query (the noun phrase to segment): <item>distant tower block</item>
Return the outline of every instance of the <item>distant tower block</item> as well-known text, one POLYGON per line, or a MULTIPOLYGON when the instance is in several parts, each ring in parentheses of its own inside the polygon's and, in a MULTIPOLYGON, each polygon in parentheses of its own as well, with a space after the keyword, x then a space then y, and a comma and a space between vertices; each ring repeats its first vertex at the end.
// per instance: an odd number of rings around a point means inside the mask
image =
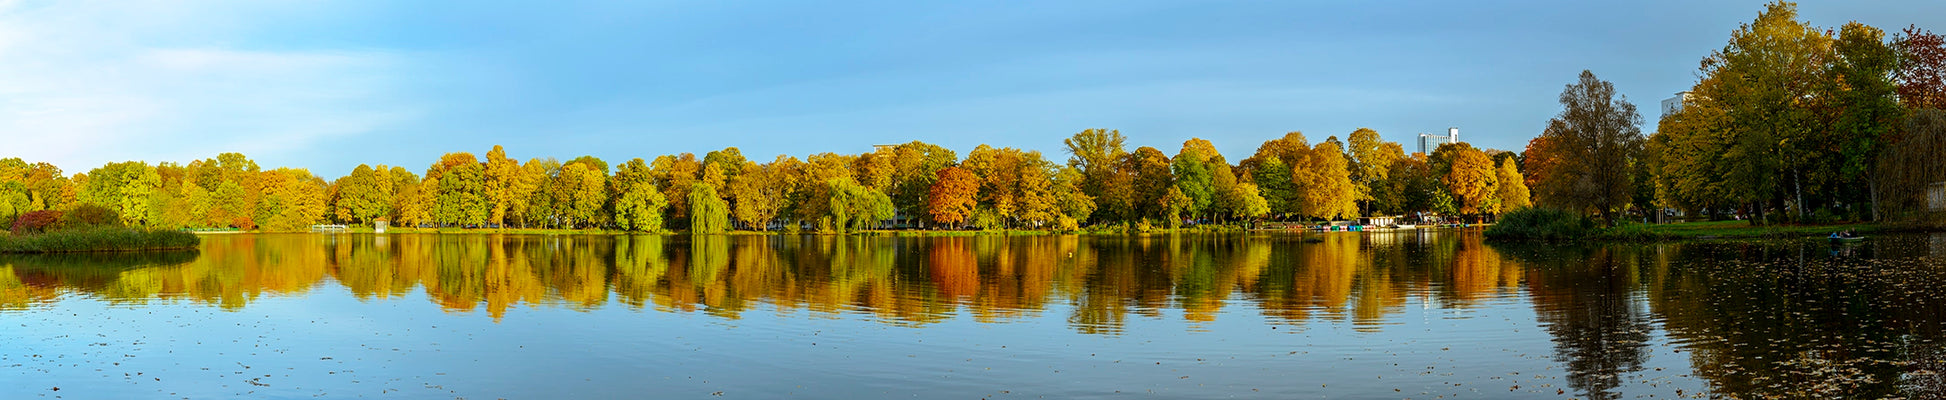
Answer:
POLYGON ((1687 91, 1684 91, 1675 93, 1675 96, 1661 101, 1661 109, 1663 117, 1682 111, 1686 103, 1691 97, 1691 93, 1687 91))
POLYGON ((1449 127, 1447 135, 1438 135, 1423 133, 1419 134, 1419 153, 1428 154, 1437 149, 1440 144, 1451 143, 1458 143, 1457 137, 1459 132, 1458 128, 1454 127, 1449 127))

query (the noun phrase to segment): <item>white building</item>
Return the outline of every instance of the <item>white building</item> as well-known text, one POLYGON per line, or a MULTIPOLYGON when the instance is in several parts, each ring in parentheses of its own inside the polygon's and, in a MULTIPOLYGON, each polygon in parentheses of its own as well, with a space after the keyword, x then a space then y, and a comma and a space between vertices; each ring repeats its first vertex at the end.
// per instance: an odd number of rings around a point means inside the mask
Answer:
POLYGON ((1662 115, 1666 117, 1682 110, 1686 102, 1690 97, 1690 92, 1684 91, 1682 92, 1677 92, 1675 96, 1661 101, 1661 107, 1662 115))
POLYGON ((1451 143, 1457 143, 1458 128, 1450 127, 1447 135, 1438 135, 1423 133, 1419 134, 1419 153, 1430 155, 1440 144, 1451 143))

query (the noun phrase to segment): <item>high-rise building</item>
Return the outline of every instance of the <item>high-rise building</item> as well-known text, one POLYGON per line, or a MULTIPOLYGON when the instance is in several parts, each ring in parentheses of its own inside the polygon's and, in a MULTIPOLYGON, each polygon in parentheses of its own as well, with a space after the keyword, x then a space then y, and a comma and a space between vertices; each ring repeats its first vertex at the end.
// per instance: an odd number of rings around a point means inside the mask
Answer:
POLYGON ((1423 133, 1419 134, 1419 153, 1428 154, 1437 149, 1438 145, 1446 143, 1458 143, 1458 128, 1450 127, 1447 135, 1438 135, 1423 133))
POLYGON ((1677 92, 1675 96, 1661 101, 1661 109, 1663 117, 1673 114, 1682 110, 1686 102, 1690 97, 1690 92, 1686 91, 1677 92))

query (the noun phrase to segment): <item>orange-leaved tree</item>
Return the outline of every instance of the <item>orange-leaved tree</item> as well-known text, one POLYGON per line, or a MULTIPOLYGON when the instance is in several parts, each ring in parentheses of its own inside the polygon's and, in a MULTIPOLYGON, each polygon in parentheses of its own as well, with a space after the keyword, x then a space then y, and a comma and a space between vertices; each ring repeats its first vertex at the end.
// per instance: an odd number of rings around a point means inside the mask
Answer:
POLYGON ((948 226, 960 226, 968 219, 974 210, 981 179, 972 173, 958 167, 948 167, 937 171, 938 178, 930 189, 928 199, 928 210, 934 222, 948 226))

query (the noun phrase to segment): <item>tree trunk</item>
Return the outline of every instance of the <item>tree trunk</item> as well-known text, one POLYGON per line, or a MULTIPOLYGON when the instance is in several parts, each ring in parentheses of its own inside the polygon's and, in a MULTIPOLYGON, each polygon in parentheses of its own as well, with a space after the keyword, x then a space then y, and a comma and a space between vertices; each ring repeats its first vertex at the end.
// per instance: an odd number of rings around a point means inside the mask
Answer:
POLYGON ((1867 177, 1868 184, 1869 196, 1871 219, 1874 222, 1879 222, 1881 221, 1878 192, 1876 189, 1876 181, 1875 177, 1867 177))
POLYGON ((1802 223, 1805 219, 1805 209, 1806 205, 1803 200, 1802 182, 1801 170, 1797 168, 1793 168, 1793 181, 1796 197, 1796 213, 1797 215, 1796 222, 1802 223))

